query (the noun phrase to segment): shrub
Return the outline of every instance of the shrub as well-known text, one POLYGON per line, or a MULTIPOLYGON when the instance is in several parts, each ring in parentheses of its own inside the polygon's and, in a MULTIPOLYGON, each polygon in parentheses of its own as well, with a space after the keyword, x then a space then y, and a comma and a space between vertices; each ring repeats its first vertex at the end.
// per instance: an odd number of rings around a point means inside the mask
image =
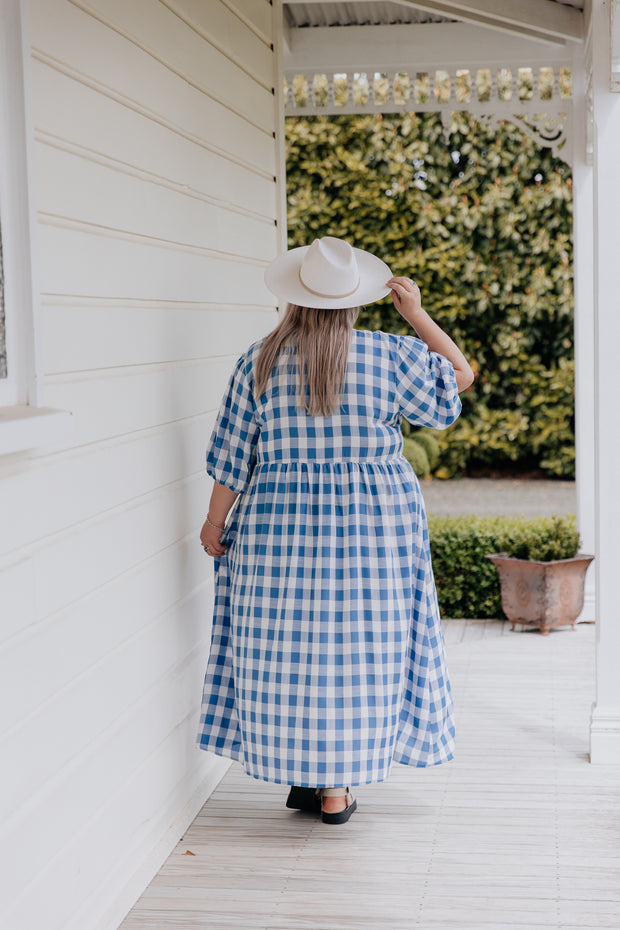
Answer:
POLYGON ((412 437, 413 441, 423 448, 427 455, 431 473, 437 468, 440 458, 440 446, 438 441, 430 430, 422 429, 414 433, 412 437))
POLYGON ((423 445, 417 442, 415 438, 411 437, 404 437, 404 454, 418 477, 426 477, 430 475, 431 469, 427 453, 423 445))
POLYGON ((575 517, 559 517, 555 516, 551 518, 539 518, 524 525, 517 525, 508 536, 507 547, 504 551, 515 558, 542 561, 550 561, 571 558, 576 555, 580 544, 580 540, 575 517))
POLYGON ((526 518, 522 517, 435 517, 430 514, 428 519, 432 558, 441 616, 468 618, 505 618, 501 605, 499 578, 496 568, 485 556, 493 553, 504 552, 519 558, 529 558, 544 561, 573 557, 580 548, 575 516, 526 518))

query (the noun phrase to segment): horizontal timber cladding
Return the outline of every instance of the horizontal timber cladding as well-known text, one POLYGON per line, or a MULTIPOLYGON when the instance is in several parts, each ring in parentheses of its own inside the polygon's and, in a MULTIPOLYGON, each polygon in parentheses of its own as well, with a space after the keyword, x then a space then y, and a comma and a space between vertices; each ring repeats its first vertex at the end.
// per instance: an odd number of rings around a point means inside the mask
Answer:
POLYGON ((252 303, 269 301, 262 277, 266 262, 255 257, 220 252, 189 242, 180 242, 112 228, 70 218, 44 215, 40 218, 39 236, 41 243, 41 279, 46 294, 87 295, 91 293, 115 297, 194 301, 204 299, 205 292, 213 301, 252 303))
POLYGON ((75 430, 70 444, 0 461, 0 599, 9 605, 0 640, 0 679, 8 697, 0 703, 0 752, 13 760, 0 805, 0 837, 11 846, 11 863, 1 879, 0 924, 17 928, 43 925, 48 930, 113 930, 159 864, 156 851, 176 842, 223 768, 194 747, 212 612, 212 568, 197 540, 211 486, 204 472, 204 452, 225 386, 237 356, 276 324, 274 299, 264 286, 263 271, 278 249, 282 178, 276 89, 282 80, 274 50, 276 11, 266 0, 30 0, 31 64, 35 206, 39 222, 40 336, 47 404, 74 412, 75 430))
POLYGON ((242 255, 268 261, 276 246, 276 231, 272 219, 248 210, 233 209, 227 204, 193 189, 160 179, 128 172, 125 168, 109 162, 98 161, 77 151, 67 152, 55 146, 47 145, 37 149, 41 194, 38 202, 41 217, 65 217, 128 234, 142 235, 158 241, 169 241, 229 255, 242 255))
MULTIPOLYGON (((25 648, 30 641, 36 650, 40 639, 51 633, 55 637, 60 617, 50 618, 72 606, 78 623, 83 611, 83 599, 88 597, 89 612, 95 602, 94 593, 130 571, 135 575, 154 560, 163 559, 163 568, 169 563, 176 566, 179 555, 185 563, 190 553, 179 540, 188 522, 204 502, 204 478, 201 470, 195 474, 143 495, 132 503, 132 534, 122 533, 126 518, 126 507, 119 506, 89 521, 82 522, 77 528, 55 534, 53 543, 42 547, 15 566, 14 571, 21 569, 12 583, 21 585, 26 607, 20 621, 13 621, 13 631, 23 634, 5 645, 7 653, 14 648, 25 648), (38 603, 26 597, 35 573, 37 579, 38 603), (113 535, 117 541, 112 548, 107 541, 113 535), (171 549, 180 546, 175 555, 171 549), (39 603, 45 604, 45 614, 39 603)), ((24 701, 33 709, 56 680, 57 668, 32 684, 24 701)), ((5 706, 0 712, 0 734, 7 725, 16 712, 5 706)), ((190 531, 188 542, 196 541, 190 531)), ((124 621, 128 635, 132 631, 124 621)), ((0 665, 5 661, 0 653, 0 665)), ((123 607, 119 598, 118 607, 123 607)))
MULTIPOLYGON (((199 635, 204 630, 202 604, 208 589, 200 588, 183 603, 162 611, 152 620, 141 625, 136 620, 125 631, 122 620, 128 620, 127 611, 121 612, 105 637, 112 644, 117 640, 124 648, 112 648, 94 663, 89 678, 89 701, 83 701, 84 685, 78 677, 71 678, 69 656, 61 671, 67 682, 32 712, 25 715, 20 726, 4 736, 2 742, 7 752, 24 754, 27 750, 41 754, 39 764, 5 779, 0 807, 3 817, 27 800, 42 774, 51 779, 60 768, 76 758, 82 750, 86 751, 95 738, 131 715, 133 708, 149 691, 158 687, 172 669, 187 662, 190 653, 206 654, 209 642, 199 635), (176 636, 174 620, 181 623, 184 617, 187 622, 187 641, 176 636), (67 729, 58 732, 54 726, 59 714, 72 723, 72 733, 67 729), (117 686, 112 690, 105 685, 110 673, 116 676, 117 686), (140 661, 145 653, 153 657, 151 662, 140 661)), ((105 609, 104 602, 127 592, 106 590, 99 595, 88 630, 78 631, 74 666, 80 657, 92 656, 104 637, 104 632, 96 633, 96 621, 105 609)), ((41 668, 45 663, 45 649, 53 635, 49 632, 31 651, 34 662, 41 668)), ((156 580, 157 564, 152 569, 154 592, 150 600, 154 601, 170 579, 156 580)), ((77 610, 66 612, 77 630, 77 610)), ((19 683, 15 682, 15 693, 19 693, 19 683)))
POLYGON ((73 412, 76 422, 76 431, 82 443, 122 436, 131 436, 136 430, 156 428, 163 420, 169 423, 204 416, 205 398, 223 394, 235 358, 225 356, 218 360, 202 359, 158 365, 101 370, 83 375, 79 373, 47 379, 48 402, 59 407, 66 407, 68 399, 75 397, 73 412))
POLYGON ((96 376, 96 370, 128 366, 151 365, 205 357, 234 356, 238 352, 239 332, 243 331, 250 341, 260 338, 265 328, 265 316, 271 317, 271 307, 219 303, 100 298, 76 298, 48 295, 42 300, 45 308, 43 328, 47 347, 46 370, 50 376, 77 373, 96 376), (67 341, 61 336, 68 326, 75 335, 75 340, 67 341), (117 339, 116 332, 123 330, 124 340, 117 339))
POLYGON ((4 518, 0 525, 0 556, 6 564, 14 555, 15 559, 26 557, 40 545, 47 545, 47 538, 61 531, 70 531, 116 507, 131 510, 135 499, 202 470, 205 447, 214 419, 214 410, 200 416, 176 421, 161 427, 141 431, 112 440, 106 440, 51 457, 42 465, 24 470, 9 481, 0 480, 0 507, 4 518))
MULTIPOLYGON (((194 713, 184 714, 182 704, 188 701, 190 691, 200 684, 204 652, 184 674, 165 674, 115 726, 110 727, 74 760, 59 769, 62 777, 53 779, 44 797, 30 798, 31 816, 20 825, 13 819, 6 831, 6 839, 17 849, 26 842, 32 855, 14 857, 2 878, 8 889, 29 883, 31 893, 19 907, 29 920, 18 926, 63 926, 45 919, 43 911, 47 897, 48 919, 51 903, 46 888, 50 879, 60 891, 73 876, 75 894, 90 885, 97 894, 101 881, 100 871, 107 861, 114 873, 119 859, 130 874, 145 838, 150 847, 157 839, 151 811, 161 807, 171 821, 177 814, 174 807, 186 804, 189 785, 194 791, 198 783, 198 773, 187 766, 187 744, 191 744, 194 713), (164 728, 165 738, 158 744, 153 742, 154 721, 164 728), (112 755, 123 759, 123 765, 116 768, 102 765, 102 761, 112 755), (98 847, 87 857, 84 853, 92 839, 93 832, 98 836, 98 847), (131 837, 127 837, 127 821, 135 815, 137 821, 131 837), (133 849, 133 863, 124 857, 127 846, 133 849), (63 856, 54 855, 59 845, 63 850, 63 856), (38 915, 37 921, 29 917, 33 909, 38 915), (53 826, 54 830, 43 828, 43 824, 53 826)), ((126 884, 127 875, 115 874, 115 884, 126 884)), ((36 759, 35 746, 26 748, 30 759, 36 759)))
MULTIPOLYGON (((209 130, 224 141, 232 129, 247 124, 271 139, 273 115, 272 86, 272 50, 240 22, 239 33, 248 37, 237 50, 218 47, 217 37, 191 27, 172 11, 183 5, 170 2, 169 7, 153 0, 134 0, 130 5, 121 0, 63 3, 35 0, 36 11, 31 37, 36 57, 39 51, 51 65, 112 93, 180 123, 188 122, 195 127, 202 125, 205 118, 215 120, 209 130), (177 90, 181 83, 186 85, 182 95, 177 90)), ((199 5, 202 9, 223 7, 217 2, 199 5)), ((230 22, 237 19, 226 10, 230 22)))
POLYGON ((214 144, 208 136, 197 135, 136 108, 121 105, 113 98, 41 62, 34 60, 32 69, 37 93, 34 100, 37 139, 65 150, 81 152, 85 159, 93 158, 116 168, 163 184, 185 187, 207 198, 271 219, 273 213, 275 161, 271 157, 262 165, 247 142, 229 152, 214 144))

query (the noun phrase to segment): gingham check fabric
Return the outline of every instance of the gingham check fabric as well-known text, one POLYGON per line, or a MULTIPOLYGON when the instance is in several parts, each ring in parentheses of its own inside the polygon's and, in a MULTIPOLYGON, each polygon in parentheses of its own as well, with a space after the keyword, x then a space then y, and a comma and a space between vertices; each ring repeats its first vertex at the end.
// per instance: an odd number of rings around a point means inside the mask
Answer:
POLYGON ((457 418, 461 408, 452 364, 414 337, 354 330, 340 409, 330 417, 311 417, 298 405, 295 349, 282 351, 265 395, 253 399, 253 372, 262 339, 238 359, 219 412, 207 452, 207 471, 215 480, 240 493, 224 538, 230 548, 215 564, 216 589, 211 652, 206 672, 197 746, 240 761, 250 775, 267 781, 304 786, 356 785, 386 779, 393 761, 423 767, 452 759, 454 747, 453 705, 432 569, 424 504, 416 476, 402 454, 401 416, 414 424, 445 428, 457 418))

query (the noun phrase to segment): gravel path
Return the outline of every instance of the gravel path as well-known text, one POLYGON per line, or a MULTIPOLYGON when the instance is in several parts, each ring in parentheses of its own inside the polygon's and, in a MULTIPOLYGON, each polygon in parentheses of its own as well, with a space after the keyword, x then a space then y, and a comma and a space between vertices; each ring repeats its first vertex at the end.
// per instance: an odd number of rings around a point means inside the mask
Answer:
POLYGON ((439 516, 457 516, 463 514, 475 514, 480 516, 507 515, 545 516, 562 515, 576 512, 576 482, 566 481, 511 479, 462 478, 449 480, 425 479, 420 482, 428 513, 439 516))

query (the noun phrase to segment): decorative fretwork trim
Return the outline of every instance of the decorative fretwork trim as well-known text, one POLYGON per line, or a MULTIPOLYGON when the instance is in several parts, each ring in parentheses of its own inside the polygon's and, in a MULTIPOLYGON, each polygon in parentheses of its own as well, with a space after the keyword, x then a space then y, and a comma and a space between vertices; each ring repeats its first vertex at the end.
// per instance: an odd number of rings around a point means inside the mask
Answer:
POLYGON ((440 112, 445 134, 449 137, 450 115, 456 111, 468 112, 479 118, 497 123, 502 120, 513 122, 541 146, 550 148, 557 157, 570 161, 569 127, 572 108, 570 73, 567 69, 512 69, 468 71, 405 72, 380 74, 365 72, 320 74, 312 73, 285 73, 285 116, 300 116, 424 112, 440 112))
POLYGON ((480 108, 530 112, 536 111, 565 109, 572 95, 570 68, 514 68, 493 68, 423 71, 377 72, 373 70, 349 72, 285 71, 285 115, 296 115, 378 112, 416 111, 450 109, 476 110, 480 108))
MULTIPOLYGON (((551 149, 554 156, 570 164, 572 160, 572 151, 570 143, 570 122, 569 115, 567 112, 553 115, 547 113, 526 117, 520 114, 514 114, 507 118, 535 142, 542 147, 551 149)), ((480 116, 479 117, 496 126, 503 119, 495 113, 480 116)))

